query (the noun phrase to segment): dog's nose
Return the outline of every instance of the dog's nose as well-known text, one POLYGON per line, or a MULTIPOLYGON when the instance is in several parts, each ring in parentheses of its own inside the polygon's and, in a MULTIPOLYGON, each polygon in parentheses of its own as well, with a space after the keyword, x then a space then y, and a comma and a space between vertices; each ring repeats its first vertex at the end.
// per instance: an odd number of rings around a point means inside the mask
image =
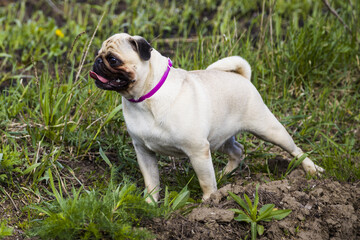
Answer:
POLYGON ((99 64, 103 63, 102 57, 101 59, 100 57, 96 59, 96 63, 99 64))

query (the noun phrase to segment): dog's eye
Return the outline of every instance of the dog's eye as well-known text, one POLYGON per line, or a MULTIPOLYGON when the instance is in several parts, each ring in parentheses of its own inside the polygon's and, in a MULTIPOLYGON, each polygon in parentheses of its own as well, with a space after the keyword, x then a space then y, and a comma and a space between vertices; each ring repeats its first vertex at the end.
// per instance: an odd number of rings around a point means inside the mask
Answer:
POLYGON ((121 61, 112 56, 109 56, 107 59, 109 63, 112 67, 116 67, 120 65, 121 65, 121 61))

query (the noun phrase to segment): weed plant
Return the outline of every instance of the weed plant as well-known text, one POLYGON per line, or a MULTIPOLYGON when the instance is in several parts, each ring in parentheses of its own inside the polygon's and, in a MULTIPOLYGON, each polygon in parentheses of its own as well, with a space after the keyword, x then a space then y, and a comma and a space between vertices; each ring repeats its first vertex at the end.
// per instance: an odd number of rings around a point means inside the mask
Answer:
MULTIPOLYGON (((360 3, 354 0, 345 1, 333 0, 329 6, 339 14, 334 15, 322 1, 305 0, 249 1, 212 1, 206 0, 186 1, 103 0, 100 5, 97 1, 78 2, 74 0, 53 2, 42 0, 7 2, 0 4, 0 188, 0 203, 18 207, 39 202, 54 204, 49 172, 58 180, 64 193, 74 193, 67 202, 90 201, 102 205, 107 191, 116 191, 116 186, 108 187, 110 170, 115 164, 121 173, 138 187, 143 188, 141 176, 122 115, 121 98, 117 93, 98 90, 88 76, 93 59, 103 40, 115 33, 122 32, 143 36, 159 51, 173 60, 174 66, 186 69, 203 69, 219 58, 231 55, 239 55, 247 59, 252 67, 252 81, 273 113, 285 126, 296 142, 314 161, 325 169, 324 177, 330 177, 342 181, 358 181, 360 177, 359 157, 360 93, 360 42, 359 29, 360 3), (78 189, 71 190, 71 184, 81 186, 90 192, 84 193, 78 189), (92 40, 96 26, 100 26, 92 40)), ((237 138, 245 146, 246 156, 245 161, 253 172, 266 171, 266 160, 275 156, 272 145, 254 138, 249 134, 243 134, 237 138)), ((162 173, 163 181, 169 192, 182 192, 180 186, 185 186, 194 173, 187 163, 185 172, 175 173, 176 178, 162 173)), ((40 218, 35 210, 26 208, 17 216, 9 217, 7 225, 12 226, 17 225, 26 231, 33 219, 40 218)), ((187 187, 194 199, 201 199, 198 183, 192 180, 187 187)), ((223 154, 214 154, 215 168, 221 170, 227 161, 223 154)), ((160 160, 162 172, 169 168, 170 161, 165 157, 160 160)), ((64 211, 57 202, 57 213, 64 211)), ((219 182, 226 183, 225 177, 219 182)))
POLYGON ((251 223, 251 239, 256 240, 258 234, 261 236, 264 232, 264 226, 258 223, 262 221, 268 222, 274 220, 280 220, 288 216, 292 211, 289 209, 280 210, 276 209, 274 204, 267 204, 263 205, 260 209, 258 209, 259 199, 258 192, 259 184, 257 184, 255 192, 254 202, 252 203, 250 199, 247 194, 244 194, 244 200, 235 194, 231 192, 229 192, 230 197, 234 199, 236 203, 237 203, 241 206, 243 210, 237 209, 229 209, 239 215, 233 218, 237 221, 251 223))

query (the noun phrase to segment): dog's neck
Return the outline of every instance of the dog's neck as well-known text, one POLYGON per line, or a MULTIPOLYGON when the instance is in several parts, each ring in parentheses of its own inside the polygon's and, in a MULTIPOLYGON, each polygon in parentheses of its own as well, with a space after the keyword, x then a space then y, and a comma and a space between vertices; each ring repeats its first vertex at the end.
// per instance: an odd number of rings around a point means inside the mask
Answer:
POLYGON ((142 72, 142 75, 137 76, 136 83, 134 87, 129 89, 125 92, 120 93, 127 99, 138 99, 147 93, 155 87, 158 83, 162 77, 167 68, 168 64, 168 59, 160 54, 159 52, 153 49, 151 53, 151 57, 149 61, 144 62, 143 68, 142 72))

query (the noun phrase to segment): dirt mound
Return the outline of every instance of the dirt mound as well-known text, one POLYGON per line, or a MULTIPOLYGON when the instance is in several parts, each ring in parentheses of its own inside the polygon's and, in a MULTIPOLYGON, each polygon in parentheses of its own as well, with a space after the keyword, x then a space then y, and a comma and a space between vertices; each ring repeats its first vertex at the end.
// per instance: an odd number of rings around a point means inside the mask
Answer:
POLYGON ((240 179, 219 189, 211 198, 196 208, 188 216, 182 216, 178 214, 173 215, 171 219, 165 220, 157 219, 146 224, 147 228, 157 235, 157 239, 236 239, 250 237, 250 224, 234 221, 234 213, 227 209, 234 208, 240 208, 232 199, 228 198, 228 190, 242 197, 245 192, 253 200, 256 183, 260 183, 259 192, 259 200, 260 208, 263 204, 274 203, 278 209, 292 209, 292 213, 283 220, 264 223, 265 233, 258 239, 299 239, 303 240, 320 239, 360 239, 360 208, 360 192, 359 183, 341 183, 328 179, 324 180, 306 179, 304 172, 300 170, 295 170, 285 180, 264 182, 264 177, 258 175, 245 180, 240 179))

